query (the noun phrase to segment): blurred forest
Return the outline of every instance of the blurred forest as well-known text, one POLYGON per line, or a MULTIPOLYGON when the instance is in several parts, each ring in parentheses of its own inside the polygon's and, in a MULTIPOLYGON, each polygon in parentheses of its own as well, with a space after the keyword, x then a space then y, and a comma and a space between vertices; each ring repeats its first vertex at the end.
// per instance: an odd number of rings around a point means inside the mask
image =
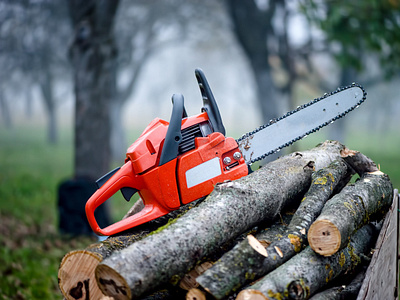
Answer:
MULTIPOLYGON (((400 184, 399 157, 400 135, 398 124, 400 109, 400 0, 250 0, 162 0, 97 0, 74 0, 62 1, 40 0, 0 0, 0 170, 0 217, 4 263, 0 260, 2 276, 14 274, 0 290, 0 298, 15 299, 12 292, 28 285, 19 275, 26 266, 18 265, 15 250, 33 246, 26 239, 27 235, 46 233, 42 240, 32 242, 42 252, 60 245, 54 237, 57 231, 56 186, 62 179, 85 176, 96 179, 124 161, 126 149, 155 117, 169 120, 172 107, 171 100, 172 93, 183 93, 188 114, 192 115, 200 112, 202 101, 194 74, 195 67, 203 69, 217 101, 228 135, 237 138, 256 127, 338 87, 356 82, 364 86, 368 94, 366 103, 352 113, 303 141, 294 144, 298 148, 310 147, 326 139, 339 140, 350 148, 372 156, 393 179, 394 183, 400 184), (13 226, 20 226, 21 221, 28 227, 10 243, 5 241, 16 232, 13 226)), ((58 291, 54 276, 61 253, 57 252, 52 256, 49 280, 52 292, 25 290, 21 292, 18 299, 51 299, 58 291)))
MULTIPOLYGON (((75 167, 77 175, 86 172, 80 168, 85 160, 87 173, 95 177, 107 170, 112 159, 123 159, 126 148, 134 140, 126 138, 127 132, 139 131, 156 116, 169 120, 171 94, 176 92, 184 94, 189 112, 196 113, 201 105, 193 73, 196 67, 203 68, 214 91, 229 132, 241 134, 323 93, 356 81, 362 84, 370 94, 368 107, 357 115, 374 115, 375 122, 363 125, 379 131, 389 128, 398 113, 399 106, 396 101, 400 46, 399 15, 399 2, 395 0, 339 1, 239 0, 217 1, 210 0, 202 1, 74 1, 58 2, 42 0, 2 0, 0 4, 1 33, 0 60, 0 101, 2 126, 11 129, 19 124, 39 124, 46 127, 48 143, 58 143, 60 126, 75 128, 75 167), (97 151, 97 160, 91 155, 93 148, 97 151)), ((331 128, 333 139, 344 140, 344 121, 331 128)))

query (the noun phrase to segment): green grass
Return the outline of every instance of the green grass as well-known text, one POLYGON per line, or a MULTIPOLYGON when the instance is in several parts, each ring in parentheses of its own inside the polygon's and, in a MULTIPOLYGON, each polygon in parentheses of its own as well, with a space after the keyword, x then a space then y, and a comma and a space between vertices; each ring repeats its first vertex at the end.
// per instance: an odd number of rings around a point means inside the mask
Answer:
POLYGON ((0 129, 0 216, 1 220, 0 233, 0 299, 63 299, 58 288, 57 278, 58 266, 64 254, 71 250, 85 247, 95 239, 86 237, 72 239, 58 234, 57 229, 58 221, 56 203, 57 187, 60 181, 72 175, 72 152, 71 135, 63 131, 59 145, 50 145, 46 143, 45 132, 38 128, 16 128, 11 131, 0 129))
POLYGON ((3 171, 0 175, 0 183, 2 187, 0 190, 0 199, 2 199, 0 206, 1 213, 9 213, 21 220, 24 223, 28 225, 35 224, 44 220, 51 223, 55 223, 55 204, 54 200, 57 184, 64 178, 71 176, 72 166, 71 167, 72 149, 71 145, 67 143, 68 138, 63 138, 59 146, 45 144, 45 138, 39 129, 31 130, 24 129, 12 132, 0 132, 0 139, 1 143, 0 150, 0 166, 3 171))
MULTIPOLYGON (((72 173, 73 148, 71 132, 62 130, 59 145, 50 145, 46 143, 45 131, 36 127, 22 127, 9 131, 0 128, 0 277, 0 299, 63 299, 58 287, 57 276, 59 264, 64 254, 71 250, 84 248, 95 240, 88 237, 72 238, 60 235, 57 230, 58 221, 56 204, 57 198, 57 187, 62 180, 71 177, 72 173)), ((360 151, 369 156, 381 166, 381 170, 390 176, 395 187, 400 187, 400 138, 398 133, 383 135, 367 133, 351 132, 345 144, 351 149, 360 151)), ((114 220, 118 219, 128 210, 132 203, 126 203, 120 196, 110 202, 114 220)), ((310 148, 325 140, 323 132, 311 136, 297 144, 298 149, 310 148)))

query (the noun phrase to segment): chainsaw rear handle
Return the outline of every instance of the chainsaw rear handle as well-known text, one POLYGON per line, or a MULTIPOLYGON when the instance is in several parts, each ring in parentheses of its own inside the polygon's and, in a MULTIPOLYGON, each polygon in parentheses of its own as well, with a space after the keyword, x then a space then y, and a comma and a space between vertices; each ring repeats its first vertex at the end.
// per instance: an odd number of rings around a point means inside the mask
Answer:
POLYGON ((85 209, 89 224, 94 232, 100 235, 109 236, 129 229, 164 215, 171 211, 156 201, 155 197, 146 197, 145 206, 141 211, 129 217, 115 223, 104 228, 100 228, 95 218, 94 212, 97 208, 121 189, 122 190, 128 188, 136 191, 147 190, 144 182, 139 176, 134 173, 132 162, 128 161, 107 180, 89 199, 86 204, 85 209))
POLYGON ((127 163, 120 168, 112 171, 101 178, 97 182, 99 188, 89 199, 86 204, 85 209, 87 217, 89 224, 95 233, 103 235, 108 235, 112 232, 112 228, 115 224, 109 226, 103 229, 101 229, 96 220, 94 213, 97 208, 107 200, 113 196, 119 190, 123 188, 129 187, 137 190, 137 185, 135 188, 135 179, 131 163, 127 163), (108 179, 105 183, 104 181, 108 176, 108 179))

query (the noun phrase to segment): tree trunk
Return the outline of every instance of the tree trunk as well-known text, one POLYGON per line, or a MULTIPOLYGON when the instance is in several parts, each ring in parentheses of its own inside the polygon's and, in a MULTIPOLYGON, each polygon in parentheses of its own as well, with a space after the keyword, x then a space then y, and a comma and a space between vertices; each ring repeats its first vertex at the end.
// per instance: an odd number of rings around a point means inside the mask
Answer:
POLYGON ((351 235, 360 227, 377 218, 381 219, 388 210, 392 203, 393 195, 393 188, 388 176, 379 171, 369 173, 365 173, 355 184, 349 185, 331 199, 324 207, 320 215, 317 219, 310 227, 308 234, 308 240, 312 249, 321 255, 330 256, 346 246, 351 235))
POLYGON ((339 157, 343 146, 336 142, 326 142, 311 150, 292 154, 281 158, 268 164, 255 172, 234 182, 228 182, 217 185, 212 193, 198 207, 194 208, 162 230, 105 259, 96 269, 96 280, 104 294, 120 299, 136 298, 163 283, 170 282, 176 282, 202 258, 214 252, 222 245, 259 223, 276 218, 282 209, 293 202, 295 198, 304 194, 310 184, 313 168, 323 168, 339 157))
POLYGON ((76 98, 75 105, 75 157, 74 164, 76 177, 81 176, 92 178, 97 178, 109 171, 110 159, 110 134, 111 130, 110 113, 110 102, 115 101, 116 91, 116 57, 117 52, 115 42, 113 38, 113 22, 119 1, 70 0, 69 5, 71 18, 75 30, 74 39, 70 49, 70 59, 74 69, 75 94, 76 98))
POLYGON ((257 239, 246 239, 224 255, 216 264, 197 279, 201 286, 216 298, 220 299, 238 290, 243 286, 266 274, 281 265, 302 250, 307 243, 306 233, 311 224, 319 215, 325 203, 330 197, 336 186, 344 179, 349 180, 347 164, 342 159, 333 161, 328 167, 319 170, 313 173, 311 186, 305 195, 300 205, 285 232, 276 237, 270 235, 270 231, 262 232, 256 235, 257 239))
POLYGON ((253 72, 257 90, 257 98, 263 121, 267 122, 272 119, 278 117, 281 113, 280 109, 282 99, 279 95, 279 92, 273 80, 271 72, 271 68, 268 61, 270 54, 267 46, 269 35, 273 35, 272 21, 275 11, 275 1, 271 1, 267 10, 263 11, 259 9, 254 1, 229 0, 227 3, 228 9, 234 25, 234 32, 248 59, 253 72))
POLYGON ((48 120, 47 131, 47 139, 50 144, 56 144, 58 141, 58 132, 56 111, 56 107, 53 90, 53 79, 48 69, 43 69, 43 77, 40 82, 40 86, 42 93, 45 106, 47 113, 48 120))
POLYGON ((10 129, 13 127, 13 124, 9 108, 9 106, 5 98, 4 93, 1 86, 0 87, 0 108, 2 116, 3 122, 2 122, 5 128, 10 129))
MULTIPOLYGON (((65 298, 69 300, 82 299, 99 299, 103 295, 97 285, 94 272, 97 265, 104 259, 108 257, 114 252, 125 248, 148 235, 153 231, 165 225, 171 220, 186 212, 190 209, 199 204, 203 199, 199 199, 179 208, 179 209, 157 219, 148 222, 132 229, 107 238, 106 240, 91 245, 84 250, 71 251, 64 256, 59 267, 58 278, 59 286, 65 298)), ((131 214, 127 214, 124 218, 134 213, 135 208, 141 207, 142 200, 140 198, 133 207, 131 214)))
POLYGON ((110 108, 111 134, 110 138, 111 146, 112 159, 116 161, 123 161, 125 158, 127 147, 125 135, 125 130, 123 126, 122 117, 122 110, 124 102, 119 99, 112 102, 110 108))
POLYGON ((284 264, 267 275, 253 285, 238 294, 237 300, 266 299, 307 299, 328 283, 339 276, 355 269, 361 262, 361 257, 368 254, 373 246, 380 230, 370 223, 358 230, 352 237, 350 242, 347 247, 330 257, 324 257, 316 254, 309 246, 299 254, 295 256, 284 264))

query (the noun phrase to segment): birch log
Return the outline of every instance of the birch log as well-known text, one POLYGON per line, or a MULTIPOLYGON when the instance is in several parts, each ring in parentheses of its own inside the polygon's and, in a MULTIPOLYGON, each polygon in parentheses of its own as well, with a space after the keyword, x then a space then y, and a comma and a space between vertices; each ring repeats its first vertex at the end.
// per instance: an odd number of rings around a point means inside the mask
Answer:
MULTIPOLYGON (((66 299, 70 300, 83 299, 100 299, 103 295, 96 282, 94 271, 97 265, 104 259, 108 257, 115 251, 125 248, 148 235, 153 231, 168 223, 169 220, 175 218, 179 215, 184 213, 202 201, 201 199, 183 206, 179 209, 174 211, 169 214, 147 223, 136 227, 128 231, 117 234, 109 237, 105 240, 101 242, 93 244, 83 250, 76 250, 68 252, 63 258, 60 264, 58 275, 59 288, 66 299)), ((141 206, 143 209, 143 203, 140 198, 125 217, 140 211, 141 206)))
POLYGON ((346 248, 329 257, 320 256, 309 247, 304 250, 248 288, 241 291, 236 298, 238 300, 271 299, 293 299, 298 300, 303 299, 307 299, 331 281, 341 275, 351 271, 362 262, 361 256, 368 255, 375 242, 379 229, 372 224, 368 224, 357 231, 352 237, 346 248))
POLYGON ((393 188, 388 176, 379 171, 368 173, 364 173, 358 181, 351 185, 346 186, 341 192, 333 197, 324 207, 320 215, 317 219, 310 227, 308 234, 308 238, 309 244, 313 250, 322 255, 327 256, 334 254, 339 250, 345 247, 351 235, 360 227, 375 219, 382 219, 385 214, 391 206, 393 197, 393 188))
POLYGON ((238 290, 243 286, 266 274, 279 266, 299 252, 307 245, 307 240, 306 233, 309 227, 312 223, 319 215, 325 203, 330 197, 336 186, 345 179, 347 181, 351 178, 348 176, 349 170, 347 164, 341 159, 333 161, 328 167, 319 170, 313 173, 311 185, 283 235, 274 237, 268 236, 269 232, 262 232, 254 237, 250 236, 224 255, 209 269, 203 274, 197 278, 197 282, 208 292, 213 295, 216 299, 221 299, 238 290))
POLYGON ((199 206, 194 208, 166 228, 112 255, 100 263, 96 269, 96 280, 103 293, 116 299, 126 299, 137 298, 161 284, 167 282, 177 283, 184 274, 196 265, 199 260, 213 252, 220 246, 261 222, 275 219, 282 209, 293 202, 296 196, 303 195, 309 186, 313 169, 325 167, 340 156, 340 151, 344 149, 343 145, 337 142, 328 141, 309 151, 298 152, 285 156, 238 180, 217 185, 212 193, 199 206))

